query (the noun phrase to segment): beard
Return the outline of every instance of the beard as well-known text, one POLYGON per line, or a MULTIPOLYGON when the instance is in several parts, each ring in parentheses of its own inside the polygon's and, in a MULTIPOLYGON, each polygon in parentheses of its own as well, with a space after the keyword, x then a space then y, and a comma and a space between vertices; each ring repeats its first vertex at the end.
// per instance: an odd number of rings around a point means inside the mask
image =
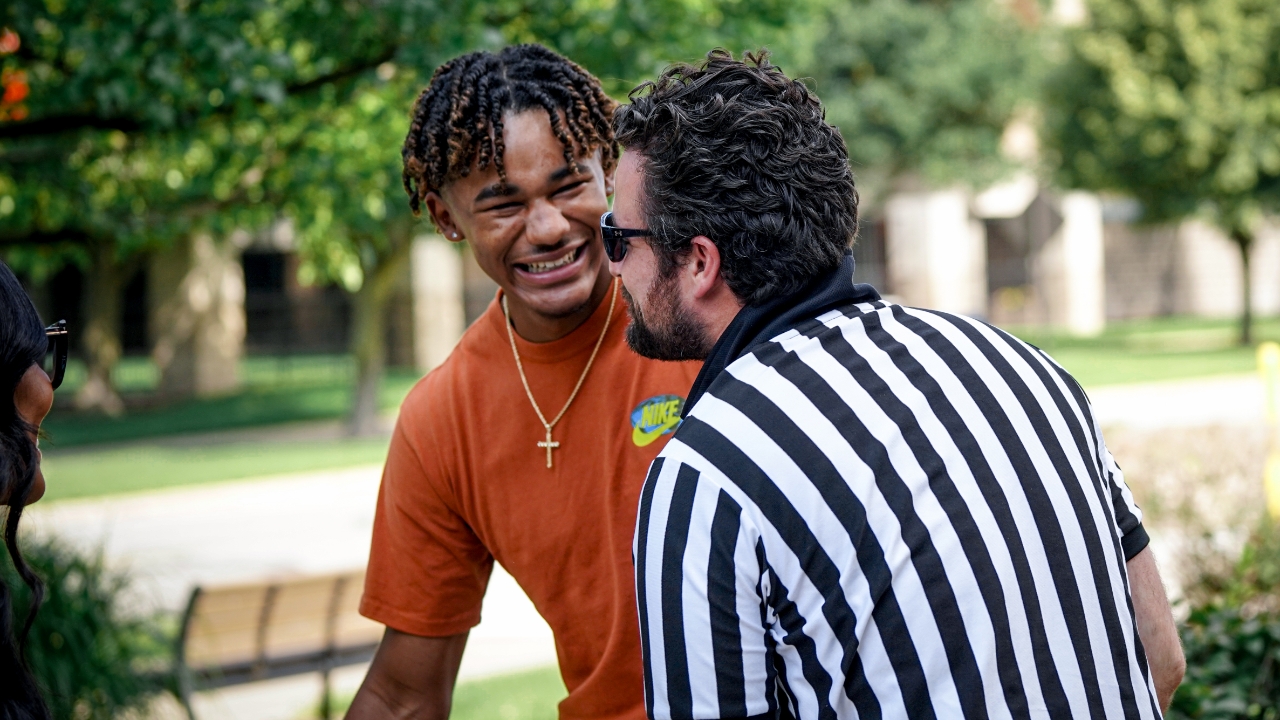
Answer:
POLYGON ((647 317, 625 287, 621 290, 632 320, 626 330, 626 341, 633 351, 645 358, 667 361, 705 360, 713 343, 708 339, 705 331, 679 299, 676 290, 676 278, 673 272, 669 277, 657 279, 649 294, 649 313, 647 317))

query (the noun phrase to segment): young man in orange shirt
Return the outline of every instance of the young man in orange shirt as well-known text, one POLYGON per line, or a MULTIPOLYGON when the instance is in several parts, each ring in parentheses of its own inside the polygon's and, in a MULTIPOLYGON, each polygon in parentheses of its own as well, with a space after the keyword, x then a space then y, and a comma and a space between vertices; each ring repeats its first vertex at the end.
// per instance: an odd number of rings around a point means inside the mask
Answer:
POLYGON ((479 622, 482 597, 495 559, 517 580, 552 628, 568 697, 560 706, 560 718, 644 718, 645 712, 630 546, 646 468, 674 430, 698 365, 644 360, 626 348, 627 316, 619 285, 610 277, 599 232, 619 152, 610 126, 614 104, 587 71, 543 47, 528 45, 465 55, 441 66, 415 105, 403 152, 405 186, 415 213, 424 206, 447 239, 471 242, 478 264, 501 288, 496 299, 463 337, 449 358, 416 386, 403 403, 384 472, 361 612, 389 628, 347 718, 445 718, 468 631, 479 622))

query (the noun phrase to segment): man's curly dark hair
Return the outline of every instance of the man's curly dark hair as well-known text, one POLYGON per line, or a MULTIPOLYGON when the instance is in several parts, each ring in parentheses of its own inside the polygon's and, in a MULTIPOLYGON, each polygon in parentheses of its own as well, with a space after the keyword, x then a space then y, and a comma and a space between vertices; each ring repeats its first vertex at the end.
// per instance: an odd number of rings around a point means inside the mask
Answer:
POLYGON ((678 64, 670 67, 655 81, 639 85, 614 115, 615 137, 624 148, 643 157, 646 220, 662 273, 669 274, 698 234, 710 238, 720 251, 723 276, 732 292, 744 303, 756 304, 799 290, 813 278, 837 267, 857 232, 858 198, 845 144, 838 130, 826 122, 823 106, 801 81, 791 79, 769 61, 767 51, 748 53, 739 61, 724 49, 714 49, 698 65, 678 64))
POLYGON ((582 67, 539 44, 511 45, 497 53, 479 51, 462 55, 439 66, 414 105, 409 131, 402 149, 404 186, 414 213, 419 214, 422 200, 431 192, 438 192, 446 183, 469 174, 474 163, 481 171, 494 164, 501 182, 505 184, 503 113, 539 109, 547 111, 552 129, 563 146, 565 160, 575 171, 578 154, 601 149, 603 171, 610 173, 620 153, 612 132, 611 119, 616 103, 604 93, 598 80, 582 67))

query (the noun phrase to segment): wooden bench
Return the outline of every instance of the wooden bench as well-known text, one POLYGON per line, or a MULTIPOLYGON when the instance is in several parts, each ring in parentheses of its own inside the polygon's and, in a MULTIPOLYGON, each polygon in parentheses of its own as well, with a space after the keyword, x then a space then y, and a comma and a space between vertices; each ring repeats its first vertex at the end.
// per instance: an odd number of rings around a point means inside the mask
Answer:
POLYGON ((370 661, 384 632, 383 626, 360 616, 357 610, 365 573, 358 572, 226 586, 196 587, 189 598, 177 642, 174 671, 178 697, 189 717, 195 720, 191 702, 193 692, 305 673, 320 672, 324 681, 319 714, 326 719, 331 716, 330 673, 336 667, 370 661))

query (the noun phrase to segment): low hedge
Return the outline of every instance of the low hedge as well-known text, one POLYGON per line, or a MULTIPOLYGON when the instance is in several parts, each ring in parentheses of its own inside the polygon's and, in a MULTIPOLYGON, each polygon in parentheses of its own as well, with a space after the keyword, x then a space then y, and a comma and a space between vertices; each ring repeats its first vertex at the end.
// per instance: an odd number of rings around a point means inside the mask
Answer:
MULTIPOLYGON (((25 558, 47 584, 45 600, 30 633, 26 657, 56 720, 107 720, 126 710, 141 709, 152 695, 162 689, 163 671, 170 653, 166 636, 157 620, 130 615, 121 605, 130 581, 126 574, 106 569, 100 553, 85 553, 54 540, 26 538, 21 546, 25 558)), ((0 575, 15 595, 16 624, 22 623, 31 596, 17 576, 7 552, 0 550, 0 575)))
POLYGON ((1168 718, 1204 720, 1280 720, 1280 528, 1267 520, 1252 533, 1237 561, 1201 564, 1186 593, 1194 607, 1180 629, 1188 670, 1169 711, 1168 718))

